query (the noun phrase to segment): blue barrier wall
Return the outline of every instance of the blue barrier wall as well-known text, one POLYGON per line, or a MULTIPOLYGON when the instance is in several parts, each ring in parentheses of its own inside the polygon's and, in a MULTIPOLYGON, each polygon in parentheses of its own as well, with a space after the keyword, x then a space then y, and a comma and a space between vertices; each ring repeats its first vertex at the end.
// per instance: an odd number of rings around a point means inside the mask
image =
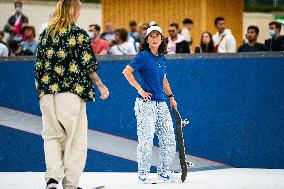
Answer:
MULTIPOLYGON (((284 168, 284 86, 284 58, 280 56, 276 57, 258 57, 242 58, 241 56, 221 58, 217 56, 206 58, 189 57, 179 59, 173 58, 168 60, 168 78, 177 101, 182 117, 190 119, 190 126, 184 128, 186 152, 193 155, 221 162, 234 167, 283 168, 284 168)), ((110 98, 106 101, 98 100, 94 103, 89 103, 87 107, 89 128, 136 140, 136 123, 133 108, 136 92, 128 83, 121 73, 129 60, 105 60, 100 61, 101 67, 99 74, 110 90, 110 98)), ((19 62, 11 60, 0 64, 0 106, 8 107, 30 113, 40 115, 37 97, 35 93, 33 69, 33 61, 19 62)))

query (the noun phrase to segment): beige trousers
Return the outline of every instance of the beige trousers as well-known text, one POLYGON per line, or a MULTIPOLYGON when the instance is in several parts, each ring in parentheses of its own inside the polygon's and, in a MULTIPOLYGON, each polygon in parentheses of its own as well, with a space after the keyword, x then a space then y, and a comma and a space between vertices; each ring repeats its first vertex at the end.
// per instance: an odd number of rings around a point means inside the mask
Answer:
POLYGON ((40 98, 40 107, 42 114, 43 127, 42 136, 44 140, 44 147, 46 167, 46 172, 45 177, 47 183, 50 178, 56 179, 59 183, 62 179, 63 189, 77 189, 80 177, 85 166, 87 153, 87 127, 86 104, 78 95, 71 93, 60 93, 58 94, 47 94, 40 98))

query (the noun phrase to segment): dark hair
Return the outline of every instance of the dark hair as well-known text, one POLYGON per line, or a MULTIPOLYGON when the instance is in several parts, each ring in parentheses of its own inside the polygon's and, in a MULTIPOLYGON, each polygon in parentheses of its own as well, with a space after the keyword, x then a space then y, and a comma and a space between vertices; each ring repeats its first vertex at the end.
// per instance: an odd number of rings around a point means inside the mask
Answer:
POLYGON ((22 8, 23 4, 22 1, 18 0, 16 2, 15 0, 14 6, 15 8, 18 3, 22 8))
POLYGON ((215 26, 216 26, 219 21, 225 21, 224 17, 219 16, 217 17, 216 17, 214 22, 215 26))
POLYGON ((132 26, 137 26, 137 25, 136 21, 131 21, 129 24, 130 28, 132 26))
POLYGON ((187 18, 183 20, 183 24, 193 24, 194 23, 191 19, 187 18))
POLYGON ((1 34, 4 38, 5 35, 3 31, 0 31, 0 36, 1 34))
POLYGON ((248 27, 247 30, 254 29, 257 35, 259 34, 259 28, 256 26, 252 25, 248 27))
POLYGON ((128 33, 126 29, 124 28, 119 28, 121 29, 116 29, 115 32, 116 34, 117 32, 120 38, 123 42, 126 42, 128 38, 128 33))
POLYGON ((281 30, 281 24, 279 22, 273 21, 269 23, 269 26, 274 25, 275 25, 276 28, 280 30, 281 30))
POLYGON ((214 52, 214 45, 211 33, 207 31, 205 32, 203 32, 201 36, 200 47, 202 50, 202 52, 208 53, 209 52, 214 52), (208 33, 206 34, 208 34, 210 38, 210 43, 209 41, 208 47, 203 43, 203 39, 202 39, 204 34, 208 33))
POLYGON ((93 27, 96 31, 100 32, 101 28, 99 25, 95 24, 91 24, 90 26, 89 24, 89 27, 93 27))
MULTIPOLYGON (((167 52, 166 48, 167 50, 167 48, 163 35, 161 35, 162 39, 162 41, 158 49, 158 54, 161 55, 165 55, 167 52)), ((141 42, 138 48, 138 51, 141 52, 145 50, 149 50, 150 48, 149 49, 149 44, 147 43, 148 37, 147 35, 141 42)))
POLYGON ((172 23, 168 26, 172 27, 176 27, 177 31, 179 29, 179 25, 176 23, 172 23))

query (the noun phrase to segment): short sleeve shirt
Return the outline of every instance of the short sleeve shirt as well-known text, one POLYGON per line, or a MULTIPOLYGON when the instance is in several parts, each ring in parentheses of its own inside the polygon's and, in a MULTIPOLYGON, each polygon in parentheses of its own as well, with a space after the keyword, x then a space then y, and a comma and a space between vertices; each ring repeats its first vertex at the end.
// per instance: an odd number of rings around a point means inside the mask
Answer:
MULTIPOLYGON (((134 70, 139 72, 140 78, 140 83, 143 90, 152 94, 152 100, 159 101, 165 101, 165 93, 163 85, 163 80, 166 73, 166 60, 165 56, 161 55, 162 56, 156 56, 149 50, 145 50, 143 51, 138 53, 135 57, 130 63, 129 66, 131 66, 134 70)), ((138 93, 138 97, 142 97, 139 95, 138 93)))
POLYGON ((93 85, 89 77, 90 73, 95 71, 99 68, 91 46, 90 38, 84 30, 75 25, 71 25, 67 30, 60 32, 55 38, 48 35, 46 29, 41 35, 36 56, 35 67, 35 82, 37 93, 39 98, 45 94, 53 94, 65 92, 73 93, 79 95, 84 101, 94 101, 94 90, 93 85))

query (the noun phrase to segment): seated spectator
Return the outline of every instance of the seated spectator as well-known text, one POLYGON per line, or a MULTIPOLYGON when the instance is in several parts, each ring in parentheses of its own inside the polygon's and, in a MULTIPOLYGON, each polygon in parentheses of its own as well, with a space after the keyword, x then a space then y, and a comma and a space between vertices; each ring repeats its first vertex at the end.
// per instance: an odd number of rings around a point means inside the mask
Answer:
POLYGON ((183 53, 190 53, 190 47, 189 42, 184 40, 184 37, 180 34, 178 32, 179 28, 178 24, 174 23, 173 23, 169 25, 169 31, 168 29, 169 35, 170 36, 166 39, 167 49, 168 54, 183 53))
POLYGON ((281 28, 281 24, 277 22, 274 21, 269 23, 269 35, 272 37, 269 39, 265 40, 265 44, 266 48, 270 51, 284 51, 284 36, 281 36, 280 34, 281 28))
POLYGON ((135 49, 134 49, 133 45, 128 42, 128 33, 126 29, 122 28, 123 29, 119 29, 115 30, 115 39, 117 43, 117 44, 111 47, 110 52, 111 54, 116 55, 135 55, 136 53, 135 49))
POLYGON ((94 54, 97 55, 105 55, 107 54, 109 49, 109 45, 108 42, 100 37, 100 31, 101 29, 99 25, 93 24, 89 26, 88 31, 88 35, 89 35, 91 39, 91 43, 93 50, 94 54))
POLYGON ((210 53, 214 52, 214 45, 211 33, 207 32, 203 32, 205 33, 202 33, 201 37, 200 46, 197 46, 195 49, 195 53, 210 53))
POLYGON ((223 53, 232 53, 236 52, 236 41, 231 31, 232 30, 226 29, 225 23, 225 19, 222 17, 217 17, 214 23, 217 30, 218 30, 215 35, 213 35, 214 48, 214 52, 223 53))
POLYGON ((256 26, 250 26, 247 28, 247 32, 246 37, 248 41, 248 43, 246 43, 239 47, 238 52, 252 52, 263 51, 267 51, 268 49, 264 46, 265 45, 257 42, 257 41, 259 33, 259 28, 256 26))
POLYGON ((35 27, 27 24, 23 26, 23 28, 26 38, 26 40, 20 43, 20 45, 21 55, 25 55, 27 56, 31 55, 35 55, 37 49, 38 43, 35 39, 36 36, 35 27))
POLYGON ((181 34, 187 42, 188 41, 191 45, 192 43, 192 39, 191 32, 193 25, 193 21, 191 19, 187 18, 183 20, 183 28, 181 30, 181 34))
POLYGON ((9 33, 9 36, 8 41, 12 40, 17 42, 19 43, 25 39, 24 33, 21 28, 22 28, 23 24, 28 23, 28 17, 23 14, 22 11, 23 3, 20 1, 16 1, 14 4, 15 10, 15 14, 11 16, 8 20, 7 24, 5 25, 4 30, 5 32, 9 33))

